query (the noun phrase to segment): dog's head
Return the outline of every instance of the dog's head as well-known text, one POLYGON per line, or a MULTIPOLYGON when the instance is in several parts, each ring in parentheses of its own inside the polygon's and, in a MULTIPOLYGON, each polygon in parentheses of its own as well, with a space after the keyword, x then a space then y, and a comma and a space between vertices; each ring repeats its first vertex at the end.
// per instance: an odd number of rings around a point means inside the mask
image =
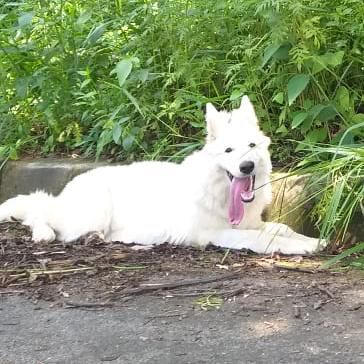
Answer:
MULTIPOLYGON (((243 96, 240 107, 229 112, 223 111, 217 111, 215 107, 210 103, 206 105, 207 138, 206 143, 206 150, 211 154, 219 167, 225 171, 227 177, 231 183, 231 193, 230 198, 240 199, 244 202, 250 202, 254 199, 255 193, 255 184, 258 180, 260 185, 266 181, 271 170, 271 163, 268 148, 270 143, 270 139, 262 133, 259 127, 258 119, 253 106, 247 96, 243 96)), ((231 214, 231 223, 240 221, 239 212, 236 211, 231 214)))

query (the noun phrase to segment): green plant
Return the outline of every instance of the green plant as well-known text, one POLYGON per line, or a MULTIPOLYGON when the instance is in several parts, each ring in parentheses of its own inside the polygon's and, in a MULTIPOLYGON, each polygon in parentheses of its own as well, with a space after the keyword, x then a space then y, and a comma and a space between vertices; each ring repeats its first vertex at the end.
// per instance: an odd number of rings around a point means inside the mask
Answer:
MULTIPOLYGON (((340 254, 330 259, 323 264, 322 263, 321 269, 326 269, 331 267, 337 263, 341 262, 346 259, 352 256, 353 255, 362 253, 364 250, 364 242, 361 242, 354 246, 348 249, 347 249, 340 254)), ((364 256, 355 256, 357 257, 348 261, 348 265, 350 265, 357 268, 364 269, 364 256)))
POLYGON ((305 147, 310 149, 310 153, 298 166, 298 172, 302 174, 309 174, 311 179, 311 185, 315 186, 312 196, 317 199, 313 213, 313 217, 317 222, 320 227, 321 238, 332 239, 342 245, 348 228, 355 215, 361 216, 362 221, 364 214, 364 148, 362 144, 343 144, 347 136, 357 128, 364 128, 364 122, 349 128, 342 136, 337 146, 323 145, 310 145, 305 147))
MULTIPOLYGON (((295 145, 289 139, 335 144, 345 130, 362 120, 363 77, 364 12, 361 0, 338 2, 331 0, 283 0, 247 1, 157 0, 117 0, 108 2, 96 0, 26 0, 22 2, 3 2, 0 9, 0 156, 18 157, 20 152, 34 153, 75 152, 93 156, 112 156, 119 159, 156 158, 178 159, 201 143, 204 138, 202 105, 210 100, 224 107, 235 106, 243 94, 249 94, 256 104, 263 128, 273 139, 274 156, 276 160, 290 160, 295 145)), ((357 141, 363 139, 363 131, 357 130, 351 136, 357 141)), ((299 146, 294 155, 304 155, 299 146)))
POLYGON ((215 309, 219 309, 223 303, 223 299, 221 297, 214 295, 208 295, 198 299, 193 303, 198 306, 203 310, 215 309))

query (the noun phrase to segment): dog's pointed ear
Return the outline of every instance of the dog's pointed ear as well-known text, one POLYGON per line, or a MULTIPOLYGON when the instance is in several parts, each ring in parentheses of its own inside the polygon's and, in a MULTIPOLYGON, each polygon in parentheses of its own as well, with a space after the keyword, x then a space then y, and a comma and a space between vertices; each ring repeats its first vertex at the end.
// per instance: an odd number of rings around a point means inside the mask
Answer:
POLYGON ((206 120, 207 134, 206 140, 207 142, 211 142, 216 139, 217 133, 219 127, 217 123, 219 122, 219 113, 212 103, 207 103, 206 106, 206 111, 205 116, 206 120))
POLYGON ((206 106, 206 118, 211 117, 219 113, 218 112, 218 111, 212 103, 207 103, 206 106))
POLYGON ((242 98, 239 110, 243 115, 243 119, 248 121, 254 125, 259 125, 259 121, 256 115, 256 113, 254 107, 252 103, 247 95, 246 95, 242 97, 242 98))
POLYGON ((240 106, 240 108, 238 108, 246 113, 253 114, 255 115, 255 112, 254 107, 252 103, 247 95, 244 95, 242 98, 240 106))

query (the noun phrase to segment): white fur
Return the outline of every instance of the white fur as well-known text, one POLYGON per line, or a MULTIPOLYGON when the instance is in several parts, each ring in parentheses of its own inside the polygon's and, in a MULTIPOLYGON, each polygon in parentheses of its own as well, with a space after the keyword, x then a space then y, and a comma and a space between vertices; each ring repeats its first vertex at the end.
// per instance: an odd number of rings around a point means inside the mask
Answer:
POLYGON ((185 244, 203 247, 210 243, 223 247, 238 249, 247 248, 259 253, 270 253, 277 251, 288 254, 312 253, 319 247, 319 241, 295 233, 285 225, 272 223, 262 223, 261 216, 263 209, 271 200, 271 187, 269 183, 271 164, 268 149, 270 140, 259 129, 258 122, 252 105, 247 97, 243 97, 240 108, 236 109, 231 112, 217 111, 211 103, 206 107, 207 141, 203 149, 186 158, 181 164, 162 162, 139 162, 124 166, 101 167, 78 176, 68 183, 59 196, 55 197, 39 191, 27 196, 18 196, 0 205, 0 221, 9 220, 13 217, 20 219, 32 229, 34 241, 52 241, 56 238, 68 242, 75 240, 86 233, 94 231, 103 234, 106 240, 147 245, 168 242, 176 244, 185 244), (264 186, 256 191, 255 200, 250 203, 245 203, 245 215, 239 227, 232 228, 228 222, 228 197, 230 182, 226 170, 236 177, 240 177, 239 164, 244 161, 254 161, 255 187, 264 186), (228 147, 234 150, 229 153, 224 152, 228 147), (256 147, 249 147, 250 143, 255 143, 256 147))

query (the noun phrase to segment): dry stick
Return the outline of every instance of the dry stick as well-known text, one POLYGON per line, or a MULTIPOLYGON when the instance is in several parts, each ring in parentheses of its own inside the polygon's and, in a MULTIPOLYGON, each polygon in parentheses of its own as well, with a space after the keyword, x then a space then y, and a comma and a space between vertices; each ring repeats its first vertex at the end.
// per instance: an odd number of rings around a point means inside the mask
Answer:
POLYGON ((223 293, 222 292, 222 296, 226 299, 237 296, 245 292, 246 290, 246 288, 244 287, 240 287, 234 290, 223 293))
POLYGON ((136 295, 154 291, 159 290, 173 289, 181 287, 215 282, 221 280, 228 280, 236 278, 242 274, 239 272, 235 272, 235 273, 223 275, 215 277, 187 280, 177 281, 158 284, 146 285, 135 288, 127 289, 120 292, 124 295, 136 295))
POLYGON ((329 298, 334 299, 335 297, 333 293, 328 289, 324 287, 320 286, 318 286, 318 289, 322 292, 326 294, 329 298))
MULTIPOLYGON (((220 291, 212 289, 205 290, 196 292, 185 292, 171 293, 171 296, 176 297, 190 297, 203 296, 210 295, 217 296, 221 296, 226 299, 236 296, 240 295, 246 291, 246 287, 241 287, 234 290, 226 291, 220 291)), ((163 293, 159 293, 160 296, 163 293)))
POLYGON ((273 268, 280 269, 284 270, 293 271, 304 273, 308 273, 312 274, 316 273, 315 270, 311 270, 297 267, 293 267, 282 265, 277 264, 273 264, 273 268))
POLYGON ((8 295, 15 294, 21 294, 25 292, 24 290, 9 290, 7 291, 0 291, 0 295, 5 294, 3 295, 10 294, 8 295))
POLYGON ((107 302, 81 302, 65 301, 65 304, 68 305, 64 308, 93 308, 108 307, 112 307, 114 306, 113 303, 107 302))

